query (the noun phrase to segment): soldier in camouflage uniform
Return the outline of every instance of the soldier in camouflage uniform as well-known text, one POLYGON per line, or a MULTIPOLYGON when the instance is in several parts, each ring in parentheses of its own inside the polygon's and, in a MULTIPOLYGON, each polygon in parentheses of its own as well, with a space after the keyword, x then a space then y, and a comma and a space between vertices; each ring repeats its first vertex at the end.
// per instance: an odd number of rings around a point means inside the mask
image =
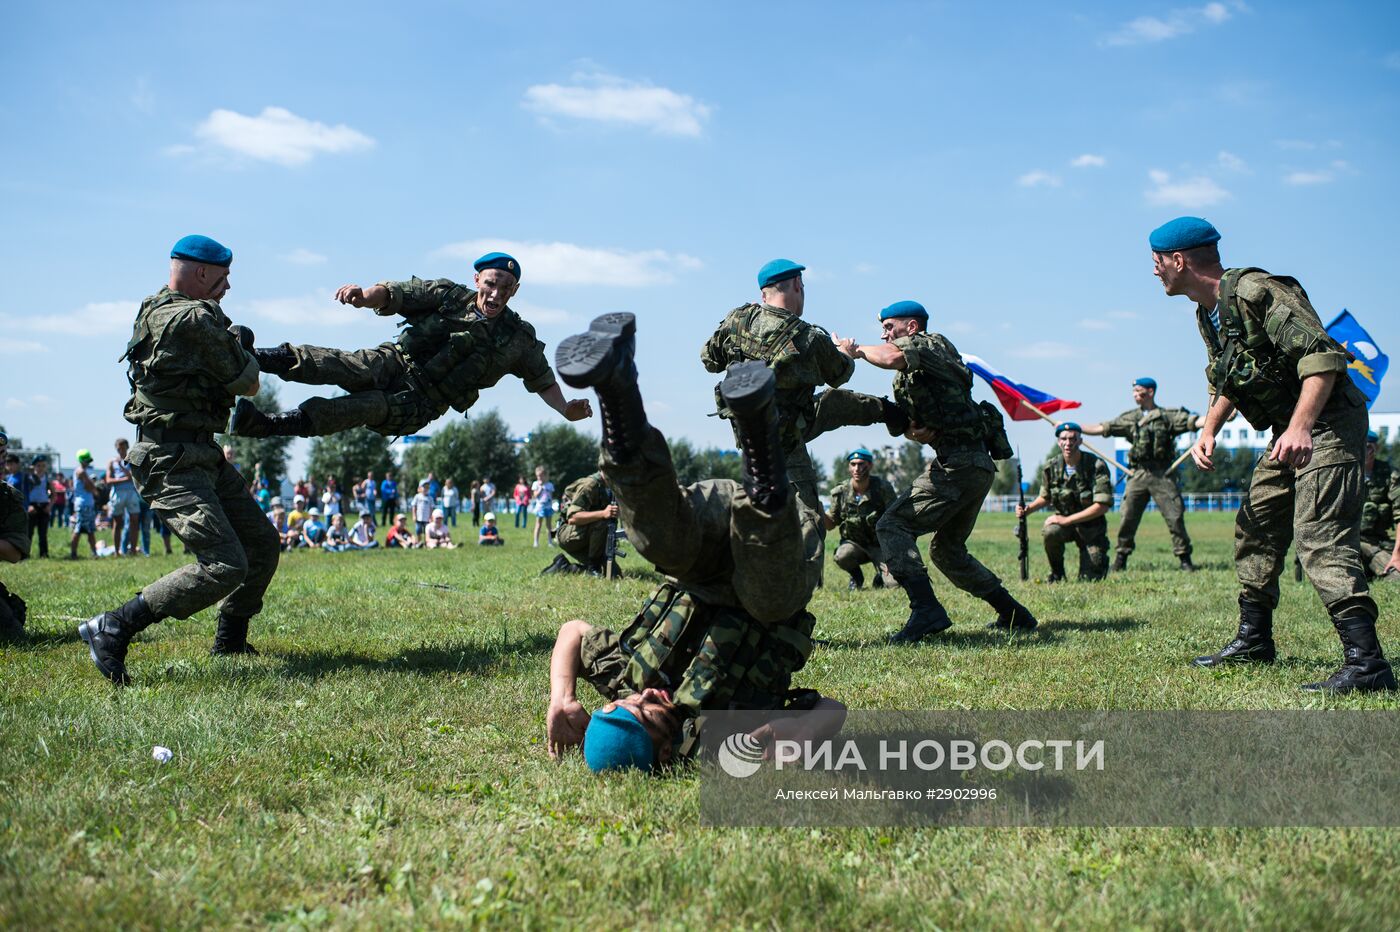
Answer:
POLYGON ((892 574, 909 596, 911 611, 904 628, 890 637, 891 643, 913 643, 953 625, 935 594, 917 547, 917 537, 931 532, 930 559, 955 586, 988 602, 999 613, 990 627, 1028 631, 1038 624, 1032 614, 1006 591, 998 577, 968 553, 966 545, 995 474, 994 458, 1005 459, 1012 456, 1000 412, 988 403, 974 403, 971 394, 973 376, 950 341, 940 334, 927 332, 928 312, 916 301, 900 301, 881 310, 883 345, 862 346, 849 339, 836 339, 837 346, 851 359, 863 359, 880 368, 894 371, 894 398, 908 415, 911 439, 932 444, 937 455, 927 471, 893 502, 876 524, 880 546, 892 574))
MULTIPOLYGON (((0 562, 17 563, 29 557, 31 545, 26 504, 19 491, 8 483, 0 482, 0 562)), ((22 632, 26 616, 26 606, 23 600, 13 594, 0 581, 0 637, 18 637, 22 632)), ((8 437, 0 432, 0 463, 4 460, 8 447, 8 437)))
MULTIPOLYGON (((760 360, 774 369, 777 379, 777 401, 788 476, 794 486, 806 541, 809 571, 816 586, 821 583, 825 530, 814 470, 805 445, 819 435, 842 426, 858 426, 885 423, 892 435, 902 434, 908 425, 901 410, 886 399, 839 389, 853 374, 854 362, 836 350, 827 331, 804 320, 805 290, 801 273, 805 267, 784 258, 769 262, 757 273, 763 303, 742 305, 729 313, 701 350, 701 362, 710 373, 722 373, 735 362, 760 360), (833 388, 816 396, 815 389, 824 384, 833 388)), ((719 416, 731 417, 722 400, 716 397, 719 416)))
POLYGON ((231 251, 207 237, 193 236, 181 239, 172 251, 170 284, 141 304, 127 349, 132 394, 123 415, 138 428, 138 442, 128 452, 127 463, 139 493, 163 523, 195 554, 196 560, 145 586, 135 598, 82 624, 79 630, 99 671, 118 684, 129 682, 124 661, 133 634, 167 617, 183 619, 221 600, 213 654, 256 653, 247 642, 249 620, 262 609, 264 593, 276 570, 280 551, 280 536, 247 491, 248 483, 226 459, 213 434, 223 429, 235 398, 257 393, 260 369, 250 350, 251 332, 236 335, 218 302, 227 291, 231 251))
POLYGON ((668 577, 621 634, 573 620, 561 628, 551 667, 552 695, 547 721, 548 745, 555 755, 587 738, 584 755, 593 769, 664 764, 674 751, 684 754, 692 748, 703 712, 709 709, 813 708, 820 696, 790 693, 790 680, 809 655, 814 618, 805 608, 815 586, 801 569, 805 559, 803 538, 779 440, 773 372, 758 361, 734 365, 721 385, 721 397, 733 415, 744 460, 744 481, 708 480, 680 487, 664 436, 647 422, 633 363, 635 321, 631 314, 609 314, 594 321, 590 331, 564 340, 555 359, 561 378, 572 386, 596 389, 603 426, 600 466, 612 488, 621 518, 637 551, 668 577), (580 674, 612 702, 590 718, 573 693, 580 674), (672 739, 685 730, 689 739, 677 749, 672 739))
POLYGON ((591 416, 591 405, 584 399, 565 402, 532 326, 506 305, 519 288, 520 267, 513 257, 493 252, 476 260, 475 291, 449 280, 384 282, 365 289, 349 284, 337 290, 336 299, 352 306, 373 308, 378 316, 403 316, 399 338, 378 347, 350 352, 319 347, 285 344, 256 351, 263 371, 300 383, 338 386, 351 394, 337 398, 310 398, 293 411, 268 416, 248 402, 239 402, 229 429, 240 436, 320 436, 364 426, 388 437, 415 434, 451 408, 463 414, 477 401, 481 389, 492 387, 506 374, 518 376, 527 388, 572 422, 591 416))
POLYGON ((1212 470, 1216 433, 1236 410, 1257 430, 1271 429, 1274 437, 1254 468, 1247 499, 1237 514, 1235 560, 1240 586, 1238 636, 1217 653, 1197 658, 1196 664, 1208 667, 1230 662, 1272 662, 1276 655, 1272 634, 1272 614, 1280 599, 1278 582, 1290 540, 1294 541, 1303 569, 1328 611, 1344 648, 1343 666, 1327 679, 1303 687, 1311 691, 1394 690, 1397 683, 1376 634, 1377 607, 1370 595, 1360 553, 1360 524, 1366 495, 1362 470, 1367 429, 1365 398, 1347 375, 1349 354, 1327 334, 1299 282, 1252 268, 1225 270, 1220 263, 1217 230, 1203 219, 1183 217, 1157 228, 1149 237, 1155 272, 1168 295, 1185 295, 1197 302, 1197 323, 1208 354, 1207 378, 1215 395, 1191 455, 1200 469, 1212 470))
POLYGON ((1135 545, 1135 536, 1149 499, 1155 502, 1167 525, 1181 570, 1192 572, 1196 569, 1191 559, 1192 549, 1184 518, 1185 509, 1177 474, 1167 470, 1177 457, 1175 437, 1201 428, 1204 418, 1182 408, 1161 408, 1155 404, 1156 381, 1151 378, 1138 378, 1133 384, 1133 395, 1137 408, 1127 411, 1107 423, 1083 425, 1083 434, 1126 438, 1132 444, 1128 462, 1132 470, 1127 480, 1121 507, 1121 524, 1117 539, 1117 553, 1112 568, 1115 572, 1124 570, 1135 545))
POLYGON ((1030 504, 1017 506, 1016 513, 1019 518, 1049 506, 1055 511, 1043 524, 1042 536, 1050 572, 1046 583, 1060 582, 1066 578, 1064 556, 1066 544, 1073 540, 1080 553, 1078 577, 1082 581, 1101 580, 1107 573, 1108 536, 1106 515, 1113 505, 1113 484, 1107 465, 1095 455, 1082 452, 1082 429, 1076 422, 1066 421, 1056 426, 1055 433, 1061 455, 1043 467, 1039 495, 1030 504))
POLYGON ((1400 581, 1400 547, 1397 543, 1397 518, 1400 514, 1400 476, 1387 461, 1376 459, 1380 436, 1371 430, 1367 437, 1365 468, 1366 500, 1363 506, 1360 551, 1368 576, 1392 582, 1400 581))
POLYGON ((898 585, 885 566, 876 531, 876 523, 897 496, 893 486, 881 476, 872 475, 873 456, 869 450, 860 447, 847 457, 850 478, 836 486, 831 493, 832 510, 823 516, 826 531, 839 528, 840 540, 832 560, 850 576, 849 590, 859 590, 864 584, 862 564, 871 563, 874 571, 872 588, 898 585))
POLYGON ((600 472, 575 481, 564 491, 562 521, 557 533, 556 542, 564 553, 559 554, 543 573, 564 572, 588 572, 603 574, 605 567, 609 522, 617 519, 618 509, 606 479, 600 472), (569 556, 573 557, 578 563, 570 563, 569 556))

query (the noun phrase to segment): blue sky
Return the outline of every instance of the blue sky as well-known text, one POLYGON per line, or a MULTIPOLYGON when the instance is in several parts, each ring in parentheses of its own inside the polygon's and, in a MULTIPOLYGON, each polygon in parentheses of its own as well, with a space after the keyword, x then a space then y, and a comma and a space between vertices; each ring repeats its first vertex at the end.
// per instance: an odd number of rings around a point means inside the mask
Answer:
MULTIPOLYGON (((808 320, 874 343, 880 306, 913 297, 931 309, 932 327, 1022 382, 1084 402, 1081 420, 1105 419, 1128 407, 1133 377, 1156 376, 1161 403, 1202 408, 1204 356, 1186 299, 1166 299, 1151 274, 1146 232, 1180 213, 1204 215, 1220 227, 1226 265, 1256 265, 1301 279, 1324 320, 1349 307, 1385 351, 1400 352, 1400 324, 1384 270, 1393 267, 1400 111, 1400 9, 1387 4, 1249 4, 1224 1, 1180 6, 1120 3, 408 4, 6 4, 0 11, 0 422, 28 442, 105 451, 120 432, 126 385, 120 356, 139 300, 165 282, 169 245, 190 231, 216 236, 236 252, 226 310, 267 343, 288 340, 358 349, 391 337, 392 322, 332 303, 337 285, 421 276, 468 280, 474 255, 504 247, 523 261, 518 308, 550 347, 602 311, 629 310, 640 315, 639 365, 653 418, 665 432, 727 447, 731 435, 710 411, 713 380, 698 364, 699 346, 727 310, 756 297, 755 270, 780 255, 808 265, 808 320)), ((555 415, 513 381, 483 395, 520 433, 555 415)), ((889 442, 874 428, 845 430, 812 445, 822 462, 855 445, 889 442)), ((1012 441, 1038 454, 1052 443, 1048 425, 1015 425, 1012 441)), ((885 394, 889 376, 861 363, 851 387, 885 394)), ((1391 377, 1375 410, 1400 409, 1400 377, 1391 377)), ((311 389, 285 384, 284 401, 300 401, 311 389)))

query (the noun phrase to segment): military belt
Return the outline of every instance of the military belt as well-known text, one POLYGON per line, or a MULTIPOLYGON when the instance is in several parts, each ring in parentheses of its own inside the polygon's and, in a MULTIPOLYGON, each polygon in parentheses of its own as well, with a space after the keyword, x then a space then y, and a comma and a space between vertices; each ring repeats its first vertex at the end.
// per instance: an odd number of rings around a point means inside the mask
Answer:
POLYGON ((168 443, 212 443, 215 437, 212 432, 150 426, 142 426, 137 429, 137 442, 168 443))

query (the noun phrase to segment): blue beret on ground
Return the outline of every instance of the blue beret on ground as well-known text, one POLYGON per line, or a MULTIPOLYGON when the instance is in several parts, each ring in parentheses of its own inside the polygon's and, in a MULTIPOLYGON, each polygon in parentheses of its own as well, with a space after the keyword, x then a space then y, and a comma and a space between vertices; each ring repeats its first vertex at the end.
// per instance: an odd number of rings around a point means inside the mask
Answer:
POLYGON ((1082 428, 1078 423, 1071 421, 1065 421, 1056 426, 1054 433, 1057 438, 1062 432, 1071 431, 1082 433, 1082 428))
POLYGON ((511 273, 518 281, 521 276, 521 270, 518 261, 513 257, 507 254, 499 252, 492 252, 482 256, 474 262, 474 269, 479 272, 494 268, 511 273))
POLYGON ((787 259, 775 259, 762 266, 758 273, 757 280, 760 288, 769 286, 791 278, 797 277, 806 267, 787 259))
POLYGON ((1134 386, 1139 386, 1155 390, 1158 387, 1155 379, 1148 377, 1137 378, 1133 383, 1134 386))
POLYGON ((585 732, 583 752, 587 764, 594 772, 632 768, 651 770, 655 760, 655 749, 652 739, 640 721, 625 707, 618 706, 609 712, 595 711, 585 732))
POLYGON ((216 266, 230 267, 233 256, 231 250, 211 238, 200 235, 188 235, 177 241, 170 254, 171 258, 178 258, 216 266))
POLYGON ((1150 247, 1155 252, 1161 253, 1183 251, 1218 242, 1221 236, 1214 226, 1205 220, 1200 218, 1186 216, 1174 219, 1152 231, 1149 238, 1150 247))
POLYGON ((928 313, 922 305, 914 301, 907 300, 896 302, 880 310, 879 319, 882 321, 894 318, 918 318, 926 324, 928 320, 928 313))
POLYGON ((1371 443, 1379 443, 1379 434, 1373 430, 1369 430, 1367 436, 1367 441, 1371 443))
POLYGON ((873 462, 873 454, 867 448, 857 448, 848 455, 848 461, 861 460, 868 462, 873 462))

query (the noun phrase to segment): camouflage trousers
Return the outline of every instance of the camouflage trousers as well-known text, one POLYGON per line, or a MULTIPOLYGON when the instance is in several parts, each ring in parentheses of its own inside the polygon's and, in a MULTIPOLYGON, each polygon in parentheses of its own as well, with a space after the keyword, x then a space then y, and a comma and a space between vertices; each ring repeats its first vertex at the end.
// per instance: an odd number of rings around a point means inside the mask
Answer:
POLYGON ((1166 464, 1149 464, 1135 467, 1131 476, 1127 479, 1121 506, 1121 522, 1117 538, 1117 553, 1126 557, 1134 551, 1137 531, 1150 499, 1155 502, 1167 525, 1172 540, 1173 552, 1178 558, 1190 558, 1192 547, 1184 519, 1185 507, 1175 471, 1166 473, 1166 464))
POLYGON ((1389 581, 1400 581, 1400 574, 1386 574, 1386 569, 1394 552, 1395 541, 1377 541, 1362 539, 1360 543, 1360 550, 1364 567, 1368 578, 1383 578, 1389 581))
POLYGON ((1273 609, 1279 604, 1279 579, 1290 542, 1294 544, 1304 572, 1333 618, 1354 607, 1375 620, 1379 612, 1370 595, 1361 555, 1359 526, 1364 500, 1364 482, 1360 457, 1365 428, 1364 409, 1356 444, 1356 457, 1345 462, 1314 445, 1314 463, 1300 471, 1269 460, 1266 451, 1254 468, 1248 497, 1237 514, 1235 533, 1235 567, 1244 598, 1273 609))
POLYGON ((886 584, 893 586, 898 584, 885 566, 881 550, 878 544, 863 544, 844 538, 839 543, 833 555, 833 562, 841 569, 854 576, 864 564, 872 564, 876 572, 881 574, 886 584))
POLYGON ((1072 541, 1077 545, 1079 552, 1079 562, 1078 577, 1083 580, 1100 580, 1106 575, 1108 566, 1107 555, 1110 544, 1107 533, 1107 518, 1100 518, 1072 525, 1046 523, 1042 529, 1042 538, 1047 559, 1052 573, 1065 577, 1065 546, 1072 541))
POLYGON ((220 612, 242 619, 256 615, 262 608, 264 594, 276 570, 280 552, 279 534, 248 493, 247 483, 214 443, 153 443, 140 441, 130 448, 127 460, 138 491, 163 524, 193 552, 197 559, 142 588, 142 596, 157 616, 184 619, 220 600, 220 612))
POLYGON ((968 552, 966 542, 973 530, 983 502, 992 484, 995 472, 977 465, 943 466, 936 462, 891 504, 877 524, 879 544, 892 574, 901 584, 928 575, 918 550, 917 540, 921 535, 932 533, 929 549, 930 560, 955 586, 975 596, 986 597, 1001 587, 1001 580, 968 552))
POLYGON ((566 523, 560 527, 557 533, 556 542, 563 551, 581 563, 592 566, 602 566, 605 560, 607 541, 607 520, 600 520, 580 527, 566 523))
POLYGON ((679 485, 666 441, 658 431, 649 427, 639 453, 627 463, 613 463, 605 449, 598 463, 611 484, 620 519, 635 550, 692 595, 712 605, 740 607, 761 622, 779 622, 790 618, 805 607, 814 588, 809 576, 799 571, 805 559, 803 533, 793 501, 770 516, 751 502, 740 483, 729 480, 705 480, 683 488, 679 485))
POLYGON ((416 386, 403 353, 395 343, 388 342, 374 348, 350 351, 306 345, 290 347, 297 361, 283 379, 304 384, 337 386, 350 394, 332 398, 312 397, 298 406, 306 418, 310 436, 328 435, 363 426, 389 437, 415 434, 445 412, 446 406, 433 403, 416 386))

